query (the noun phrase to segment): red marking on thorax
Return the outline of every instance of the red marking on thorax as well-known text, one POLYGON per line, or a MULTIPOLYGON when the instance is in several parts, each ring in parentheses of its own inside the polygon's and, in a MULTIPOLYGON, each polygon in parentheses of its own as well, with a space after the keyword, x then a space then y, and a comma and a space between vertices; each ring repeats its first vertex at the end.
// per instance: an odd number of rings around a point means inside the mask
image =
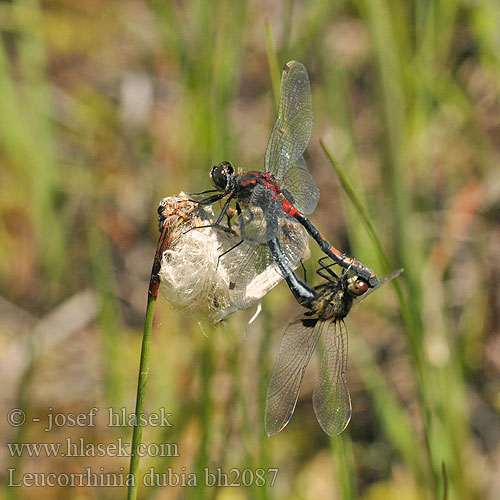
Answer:
POLYGON ((268 182, 261 182, 261 184, 265 187, 269 189, 275 193, 279 193, 279 187, 276 185, 272 183, 268 182))
POLYGON ((256 184, 258 179, 257 180, 257 176, 256 176, 240 181, 240 186, 245 187, 252 184, 256 184))

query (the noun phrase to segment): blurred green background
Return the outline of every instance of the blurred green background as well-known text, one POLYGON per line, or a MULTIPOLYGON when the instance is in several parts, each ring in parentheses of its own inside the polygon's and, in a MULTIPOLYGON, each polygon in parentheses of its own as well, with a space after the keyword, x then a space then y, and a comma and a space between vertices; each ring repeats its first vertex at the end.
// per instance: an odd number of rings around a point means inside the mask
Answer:
MULTIPOLYGON (((107 427, 106 407, 134 409, 140 342, 150 268, 158 235, 156 207, 163 195, 208 189, 209 166, 226 159, 245 169, 260 169, 275 113, 272 89, 280 77, 280 67, 291 58, 303 62, 310 73, 315 125, 306 158, 323 196, 311 219, 334 244, 382 273, 404 266, 399 301, 389 285, 376 292, 346 318, 350 334, 349 383, 353 404, 352 421, 343 436, 328 440, 316 422, 311 402, 314 368, 307 373, 293 420, 278 436, 268 439, 262 429, 265 393, 281 334, 300 309, 283 283, 265 297, 261 316, 248 327, 252 311, 236 312, 224 326, 200 328, 197 318, 175 312, 162 298, 157 303, 146 411, 173 413, 172 428, 147 427, 142 441, 178 444, 179 457, 143 457, 140 476, 149 470, 197 473, 202 484, 203 469, 279 469, 274 486, 258 487, 140 487, 139 498, 296 499, 498 499, 500 488, 500 299, 498 283, 500 276, 500 112, 500 6, 496 0, 394 0, 239 2, 227 0, 87 2, 18 0, 0 2, 0 265, 1 481, 8 484, 7 468, 15 468, 15 480, 29 472, 78 473, 90 466, 94 472, 127 472, 128 457, 12 457, 5 442, 63 442, 69 437, 96 444, 130 440, 131 429, 107 427), (370 215, 391 264, 385 266, 319 144, 319 138, 332 150, 370 215), (99 408, 97 427, 62 427, 44 433, 48 412, 88 412, 93 405, 99 408), (7 425, 5 415, 13 407, 25 409, 29 421, 19 428, 7 425)), ((125 488, 23 488, 3 488, 1 498, 124 499, 125 488)))

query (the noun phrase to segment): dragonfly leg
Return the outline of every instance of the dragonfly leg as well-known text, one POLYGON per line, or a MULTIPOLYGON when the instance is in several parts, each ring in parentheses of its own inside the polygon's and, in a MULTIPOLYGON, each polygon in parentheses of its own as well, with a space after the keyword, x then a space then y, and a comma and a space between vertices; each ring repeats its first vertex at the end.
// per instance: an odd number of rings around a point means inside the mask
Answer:
POLYGON ((303 261, 304 260, 300 259, 300 264, 302 268, 303 271, 304 281, 307 282, 307 274, 306 269, 303 263, 303 261))
POLYGON ((223 206, 223 207, 215 223, 215 225, 219 225, 227 211, 230 203, 234 195, 234 193, 232 193, 228 198, 223 206))
POLYGON ((333 277, 334 278, 338 278, 338 276, 332 271, 331 266, 332 268, 335 264, 334 262, 326 263, 323 261, 330 258, 326 256, 319 259, 318 262, 321 267, 315 271, 317 274, 328 281, 331 281, 333 277))
POLYGON ((222 199, 227 194, 225 193, 218 193, 218 194, 210 196, 200 200, 189 199, 188 201, 195 203, 202 206, 211 204, 222 199))
POLYGON ((329 259, 331 260, 329 256, 326 255, 318 259, 318 264, 319 263, 321 267, 330 267, 336 263, 332 262, 325 264, 325 260, 329 259))
POLYGON ((232 199, 233 195, 234 194, 231 194, 226 201, 221 211, 221 212, 216 220, 213 224, 211 224, 200 226, 196 226, 189 229, 182 234, 185 234, 191 230, 205 228, 216 227, 220 226, 220 223, 224 216, 232 199))
POLYGON ((212 190, 207 190, 200 192, 192 193, 188 193, 188 196, 198 196, 206 194, 218 192, 220 193, 219 190, 215 189, 210 189, 212 190))
POLYGON ((244 240, 242 238, 240 241, 227 250, 222 253, 218 256, 216 269, 217 271, 222 257, 230 252, 236 248, 243 243, 244 240))
POLYGON ((323 268, 321 268, 316 270, 316 274, 325 279, 328 281, 332 281, 332 279, 337 277, 333 271, 323 268))

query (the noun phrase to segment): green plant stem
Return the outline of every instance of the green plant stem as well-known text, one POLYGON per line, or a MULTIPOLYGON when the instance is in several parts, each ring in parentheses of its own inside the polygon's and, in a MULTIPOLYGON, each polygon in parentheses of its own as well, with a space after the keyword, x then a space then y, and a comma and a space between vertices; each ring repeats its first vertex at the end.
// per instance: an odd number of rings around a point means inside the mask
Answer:
POLYGON ((274 99, 276 110, 278 109, 279 100, 280 92, 280 67, 276 51, 276 47, 271 25, 270 21, 266 21, 265 28, 266 46, 270 73, 274 99))
POLYGON ((340 436, 330 437, 330 447, 334 455, 337 459, 335 464, 336 472, 336 476, 338 481, 342 500, 353 500, 357 498, 354 471, 352 444, 350 436, 348 432, 344 432, 340 436))
POLYGON ((137 478, 139 463, 139 456, 136 452, 142 438, 142 428, 140 415, 144 413, 146 393, 146 387, 149 370, 149 359, 153 318, 154 308, 156 301, 156 297, 148 293, 148 298, 142 343, 138 380, 135 415, 135 423, 133 431, 129 472, 133 477, 133 481, 128 488, 127 496, 127 500, 135 500, 137 497, 137 487, 138 483, 137 478))

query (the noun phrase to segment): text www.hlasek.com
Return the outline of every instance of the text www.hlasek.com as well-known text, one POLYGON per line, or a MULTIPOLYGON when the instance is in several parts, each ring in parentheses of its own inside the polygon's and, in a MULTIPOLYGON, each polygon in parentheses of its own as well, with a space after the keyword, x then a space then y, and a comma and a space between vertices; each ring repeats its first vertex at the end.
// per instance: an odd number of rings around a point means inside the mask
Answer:
MULTIPOLYGON (((21 456, 38 457, 42 456, 49 457, 128 457, 131 455, 130 449, 132 445, 128 442, 124 442, 122 438, 117 438, 116 441, 108 443, 98 443, 86 442, 82 436, 76 440, 68 437, 63 443, 7 443, 10 456, 21 456)), ((137 456, 164 457, 179 457, 178 445, 175 443, 140 443, 137 448, 137 456)))

